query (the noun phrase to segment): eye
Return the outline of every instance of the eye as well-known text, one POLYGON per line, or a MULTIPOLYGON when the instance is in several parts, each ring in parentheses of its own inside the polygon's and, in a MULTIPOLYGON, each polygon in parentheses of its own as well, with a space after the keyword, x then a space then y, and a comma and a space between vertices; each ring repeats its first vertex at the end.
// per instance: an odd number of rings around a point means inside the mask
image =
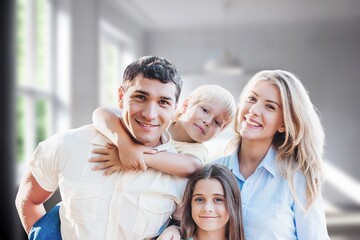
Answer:
POLYGON ((201 203, 204 202, 204 198, 200 197, 196 197, 192 200, 197 203, 201 203))
POLYGON ((134 98, 138 100, 145 101, 146 100, 146 96, 142 95, 135 95, 134 98))
POLYGON ((171 106, 171 103, 169 101, 165 100, 160 100, 159 103, 160 105, 171 106))
POLYGON ((275 110, 276 109, 273 105, 269 104, 265 106, 267 107, 266 108, 270 109, 271 110, 275 110))
POLYGON ((222 123, 216 120, 214 121, 217 126, 220 127, 222 126, 222 123))
POLYGON ((214 202, 217 203, 223 203, 225 199, 221 197, 216 197, 215 199, 214 197, 214 202))
POLYGON ((256 102, 256 98, 253 96, 248 96, 247 100, 250 102, 256 102))
POLYGON ((208 113, 210 112, 206 109, 207 108, 202 107, 203 112, 208 113))

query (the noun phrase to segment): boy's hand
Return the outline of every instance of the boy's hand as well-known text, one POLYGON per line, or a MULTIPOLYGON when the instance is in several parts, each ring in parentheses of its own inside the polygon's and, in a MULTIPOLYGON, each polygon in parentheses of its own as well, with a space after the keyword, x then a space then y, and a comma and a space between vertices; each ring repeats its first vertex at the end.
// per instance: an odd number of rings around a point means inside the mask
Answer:
POLYGON ((116 146, 111 144, 107 144, 105 148, 98 148, 93 150, 92 153, 99 154, 100 154, 100 156, 94 157, 89 160, 89 162, 93 162, 100 163, 91 169, 93 170, 101 170, 106 169, 106 170, 103 175, 109 175, 119 170, 123 169, 121 163, 116 146))
POLYGON ((144 160, 144 154, 153 154, 157 153, 157 151, 139 144, 133 143, 132 144, 125 146, 121 146, 121 149, 119 149, 118 154, 119 154, 121 163, 122 169, 127 170, 133 170, 137 171, 139 170, 144 171, 148 168, 147 167, 144 160))
POLYGON ((108 143, 105 148, 98 148, 93 150, 92 153, 99 154, 101 156, 97 156, 90 159, 89 162, 95 162, 99 164, 91 169, 93 170, 105 170, 104 175, 110 175, 115 172, 121 170, 133 170, 137 171, 140 170, 145 171, 147 168, 143 158, 143 154, 153 154, 157 152, 157 151, 147 147, 141 145, 135 144, 122 153, 123 158, 119 157, 119 152, 116 146, 108 143), (124 158, 124 161, 120 160, 124 158))
POLYGON ((157 239, 158 240, 181 240, 180 232, 179 227, 175 226, 177 225, 172 225, 168 227, 167 227, 157 239))

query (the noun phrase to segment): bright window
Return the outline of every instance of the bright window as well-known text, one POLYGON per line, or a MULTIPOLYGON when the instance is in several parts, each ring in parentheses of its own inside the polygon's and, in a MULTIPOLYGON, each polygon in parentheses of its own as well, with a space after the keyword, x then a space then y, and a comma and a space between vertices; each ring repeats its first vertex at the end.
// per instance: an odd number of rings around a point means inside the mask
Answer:
MULTIPOLYGON (((61 112, 67 112, 67 103, 62 100, 61 96, 55 88, 59 86, 55 72, 60 70, 54 67, 56 61, 58 66, 63 65, 55 57, 55 51, 59 46, 55 45, 56 41, 55 37, 58 30, 53 22, 60 22, 56 19, 59 14, 55 14, 54 7, 51 0, 36 0, 32 1, 24 0, 17 0, 16 5, 16 86, 17 93, 16 98, 16 154, 17 162, 21 165, 30 158, 37 144, 58 130, 60 125, 57 116, 61 112)), ((61 85, 66 84, 66 79, 63 79, 61 85)))

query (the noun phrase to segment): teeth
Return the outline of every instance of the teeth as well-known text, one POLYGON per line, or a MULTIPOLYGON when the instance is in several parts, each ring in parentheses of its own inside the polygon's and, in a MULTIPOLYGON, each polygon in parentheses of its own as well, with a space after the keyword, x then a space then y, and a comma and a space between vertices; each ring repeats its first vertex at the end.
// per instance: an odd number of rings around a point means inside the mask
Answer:
POLYGON ((261 126, 260 125, 260 124, 257 123, 250 120, 251 119, 246 119, 246 122, 250 125, 257 127, 261 126))
POLYGON ((139 124, 146 127, 150 127, 155 126, 153 125, 142 123, 139 124))

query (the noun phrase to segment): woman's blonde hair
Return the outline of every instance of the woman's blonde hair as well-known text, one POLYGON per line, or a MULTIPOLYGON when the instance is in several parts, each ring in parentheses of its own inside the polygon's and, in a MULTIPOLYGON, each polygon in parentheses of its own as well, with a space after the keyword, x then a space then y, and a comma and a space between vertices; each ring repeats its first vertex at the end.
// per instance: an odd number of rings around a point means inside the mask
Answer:
MULTIPOLYGON (((201 85, 194 90, 187 96, 183 102, 187 101, 187 105, 188 109, 200 102, 213 103, 221 103, 226 112, 226 118, 227 120, 224 125, 223 129, 227 127, 233 120, 235 116, 236 110, 236 103, 234 98, 232 94, 226 89, 220 86, 216 85, 201 85)), ((176 113, 175 122, 182 114, 182 103, 178 108, 176 113)))
MULTIPOLYGON (((273 139, 273 144, 277 149, 277 162, 278 168, 282 175, 288 180, 290 189, 296 201, 298 200, 294 188, 294 176, 295 172, 299 171, 305 176, 306 182, 306 193, 307 205, 307 209, 320 193, 320 186, 323 181, 323 171, 322 162, 325 134, 315 107, 312 103, 308 94, 305 88, 299 79, 292 73, 281 70, 265 70, 257 73, 251 78, 244 88, 240 96, 238 107, 241 103, 241 99, 244 94, 259 81, 267 81, 273 84, 279 89, 283 111, 283 116, 285 127, 285 132, 281 133, 277 132, 273 139)), ((236 119, 235 125, 235 131, 237 135, 230 142, 226 151, 234 151, 237 146, 241 143, 241 139, 238 119, 236 119)))

